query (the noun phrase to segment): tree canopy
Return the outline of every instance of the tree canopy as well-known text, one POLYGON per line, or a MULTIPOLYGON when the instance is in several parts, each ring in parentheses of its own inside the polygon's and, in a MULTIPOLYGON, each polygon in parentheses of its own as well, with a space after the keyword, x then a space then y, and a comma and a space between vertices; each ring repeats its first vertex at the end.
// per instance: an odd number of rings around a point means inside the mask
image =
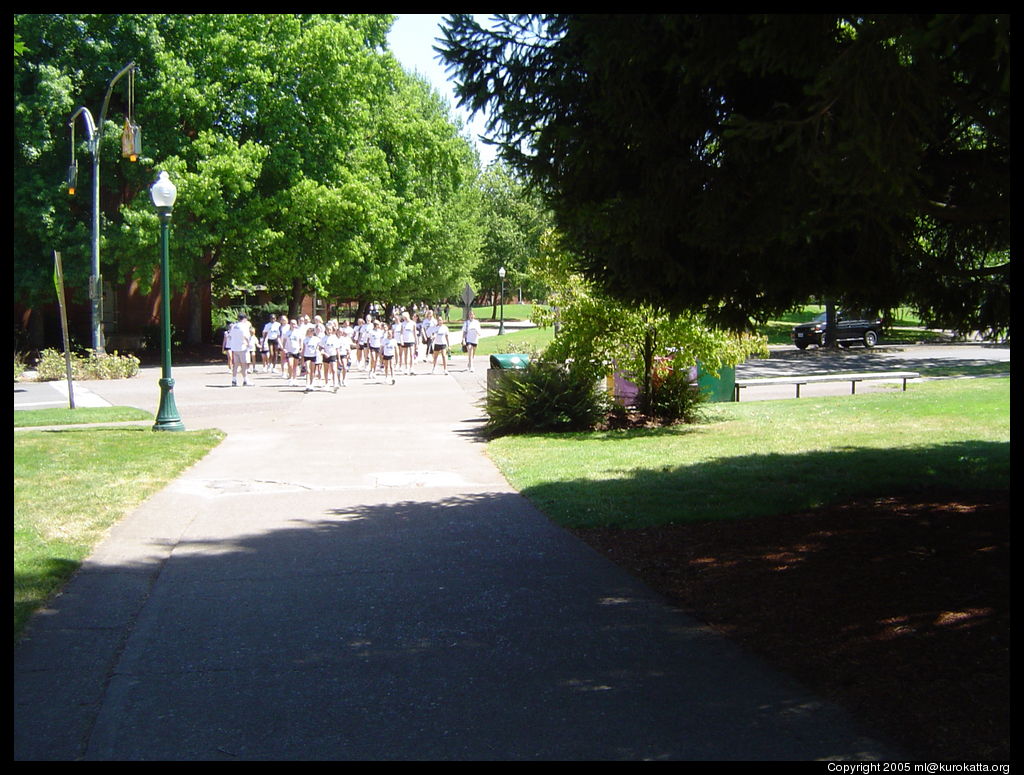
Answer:
POLYGON ((542 235, 549 222, 549 213, 535 193, 529 192, 505 164, 497 159, 480 176, 481 208, 483 227, 483 241, 480 261, 473 274, 474 286, 479 292, 490 288, 496 297, 500 285, 499 268, 506 269, 506 289, 522 289, 529 297, 542 296, 547 289, 539 273, 531 271, 531 262, 540 255, 542 235))
MULTIPOLYGON (((143 156, 136 165, 120 158, 120 132, 129 107, 127 90, 120 84, 113 91, 100 149, 103 272, 110 279, 135 279, 145 289, 154 277, 159 229, 148 191, 159 170, 167 170, 179 189, 173 220, 172 286, 212 282, 215 292, 259 284, 294 299, 307 292, 384 301, 455 295, 479 258, 478 159, 441 97, 422 79, 404 71, 386 47, 391 14, 19 14, 14 21, 24 47, 15 64, 15 299, 30 305, 53 296, 49 268, 53 248, 63 252, 71 286, 87 288, 91 196, 69 198, 63 184, 70 157, 87 158, 81 130, 71 150, 68 120, 78 105, 97 111, 113 75, 134 61, 134 120, 142 126, 143 156)), ((89 164, 81 164, 79 190, 88 192, 89 164)))
POLYGON ((489 129, 504 158, 543 194, 588 275, 620 299, 703 313, 712 321, 739 328, 817 295, 876 310, 910 302, 934 323, 964 330, 1008 331, 1010 320, 1009 156, 1010 28, 1008 15, 904 14, 859 15, 589 14, 497 15, 486 29, 467 14, 452 14, 439 49, 455 76, 461 105, 489 114, 489 129))

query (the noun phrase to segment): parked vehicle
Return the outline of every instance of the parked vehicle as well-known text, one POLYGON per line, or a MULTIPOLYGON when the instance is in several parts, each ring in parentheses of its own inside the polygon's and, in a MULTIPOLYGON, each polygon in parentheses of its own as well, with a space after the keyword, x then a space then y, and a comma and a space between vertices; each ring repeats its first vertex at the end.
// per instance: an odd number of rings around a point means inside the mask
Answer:
MULTIPOLYGON (((879 318, 860 312, 848 313, 840 310, 837 314, 836 334, 838 345, 845 347, 859 343, 867 347, 874 347, 879 339, 882 323, 879 318)), ((822 346, 825 340, 826 314, 824 312, 815 317, 813 321, 795 326, 792 331, 792 340, 796 347, 802 350, 811 344, 822 346)))

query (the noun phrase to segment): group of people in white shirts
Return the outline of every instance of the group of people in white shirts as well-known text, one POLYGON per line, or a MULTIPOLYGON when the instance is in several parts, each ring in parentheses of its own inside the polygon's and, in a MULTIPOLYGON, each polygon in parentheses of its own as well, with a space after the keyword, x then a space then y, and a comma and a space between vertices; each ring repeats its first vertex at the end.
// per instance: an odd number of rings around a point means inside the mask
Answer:
MULTIPOLYGON (((354 322, 330 320, 324 322, 319 315, 311 320, 307 314, 290 320, 287 316, 270 317, 259 335, 244 313, 226 330, 223 345, 232 373, 232 385, 237 386, 240 371, 242 385, 252 385, 248 375, 258 368, 267 373, 280 373, 290 387, 305 385, 306 391, 322 388, 336 391, 345 386, 349 371, 365 371, 366 378, 395 384, 397 375, 413 375, 415 361, 432 359, 431 374, 435 374, 440 359, 443 374, 447 376, 449 353, 453 344, 451 330, 440 316, 429 310, 422 317, 405 312, 394 315, 390 323, 377 319, 359 319, 354 322)), ((473 371, 474 356, 481 333, 480 324, 471 310, 461 328, 461 344, 467 356, 468 370, 473 371)))

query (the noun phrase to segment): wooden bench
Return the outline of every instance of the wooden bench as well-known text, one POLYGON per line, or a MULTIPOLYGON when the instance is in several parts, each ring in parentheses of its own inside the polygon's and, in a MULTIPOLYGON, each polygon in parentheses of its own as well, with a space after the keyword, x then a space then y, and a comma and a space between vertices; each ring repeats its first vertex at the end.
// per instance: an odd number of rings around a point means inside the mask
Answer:
POLYGON ((813 383, 836 382, 850 381, 851 385, 851 394, 855 394, 856 384, 861 381, 870 380, 902 380, 903 388, 906 392, 907 380, 920 378, 920 374, 916 372, 893 371, 895 372, 877 372, 845 374, 841 373, 809 375, 796 375, 781 377, 774 377, 739 379, 735 380, 734 399, 737 403, 740 398, 740 392, 741 388, 776 385, 796 385, 796 398, 800 397, 800 386, 813 383))

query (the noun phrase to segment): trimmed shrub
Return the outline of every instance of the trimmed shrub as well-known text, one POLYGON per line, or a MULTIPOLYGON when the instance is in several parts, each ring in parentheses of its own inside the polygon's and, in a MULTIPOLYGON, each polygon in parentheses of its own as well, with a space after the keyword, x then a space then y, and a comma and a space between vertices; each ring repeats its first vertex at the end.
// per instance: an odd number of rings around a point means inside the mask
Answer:
MULTIPOLYGON (((97 356, 89 349, 86 356, 72 354, 71 359, 72 379, 86 380, 97 379, 114 379, 135 377, 139 372, 140 360, 133 355, 120 355, 116 352, 103 356, 97 356)), ((52 348, 47 348, 41 352, 37 368, 37 381, 55 381, 67 378, 64 354, 52 348)))
POLYGON ((488 415, 485 431, 491 437, 516 433, 587 430, 596 426, 604 417, 608 409, 607 397, 587 372, 551 362, 533 361, 523 370, 506 371, 489 392, 485 404, 488 415))

